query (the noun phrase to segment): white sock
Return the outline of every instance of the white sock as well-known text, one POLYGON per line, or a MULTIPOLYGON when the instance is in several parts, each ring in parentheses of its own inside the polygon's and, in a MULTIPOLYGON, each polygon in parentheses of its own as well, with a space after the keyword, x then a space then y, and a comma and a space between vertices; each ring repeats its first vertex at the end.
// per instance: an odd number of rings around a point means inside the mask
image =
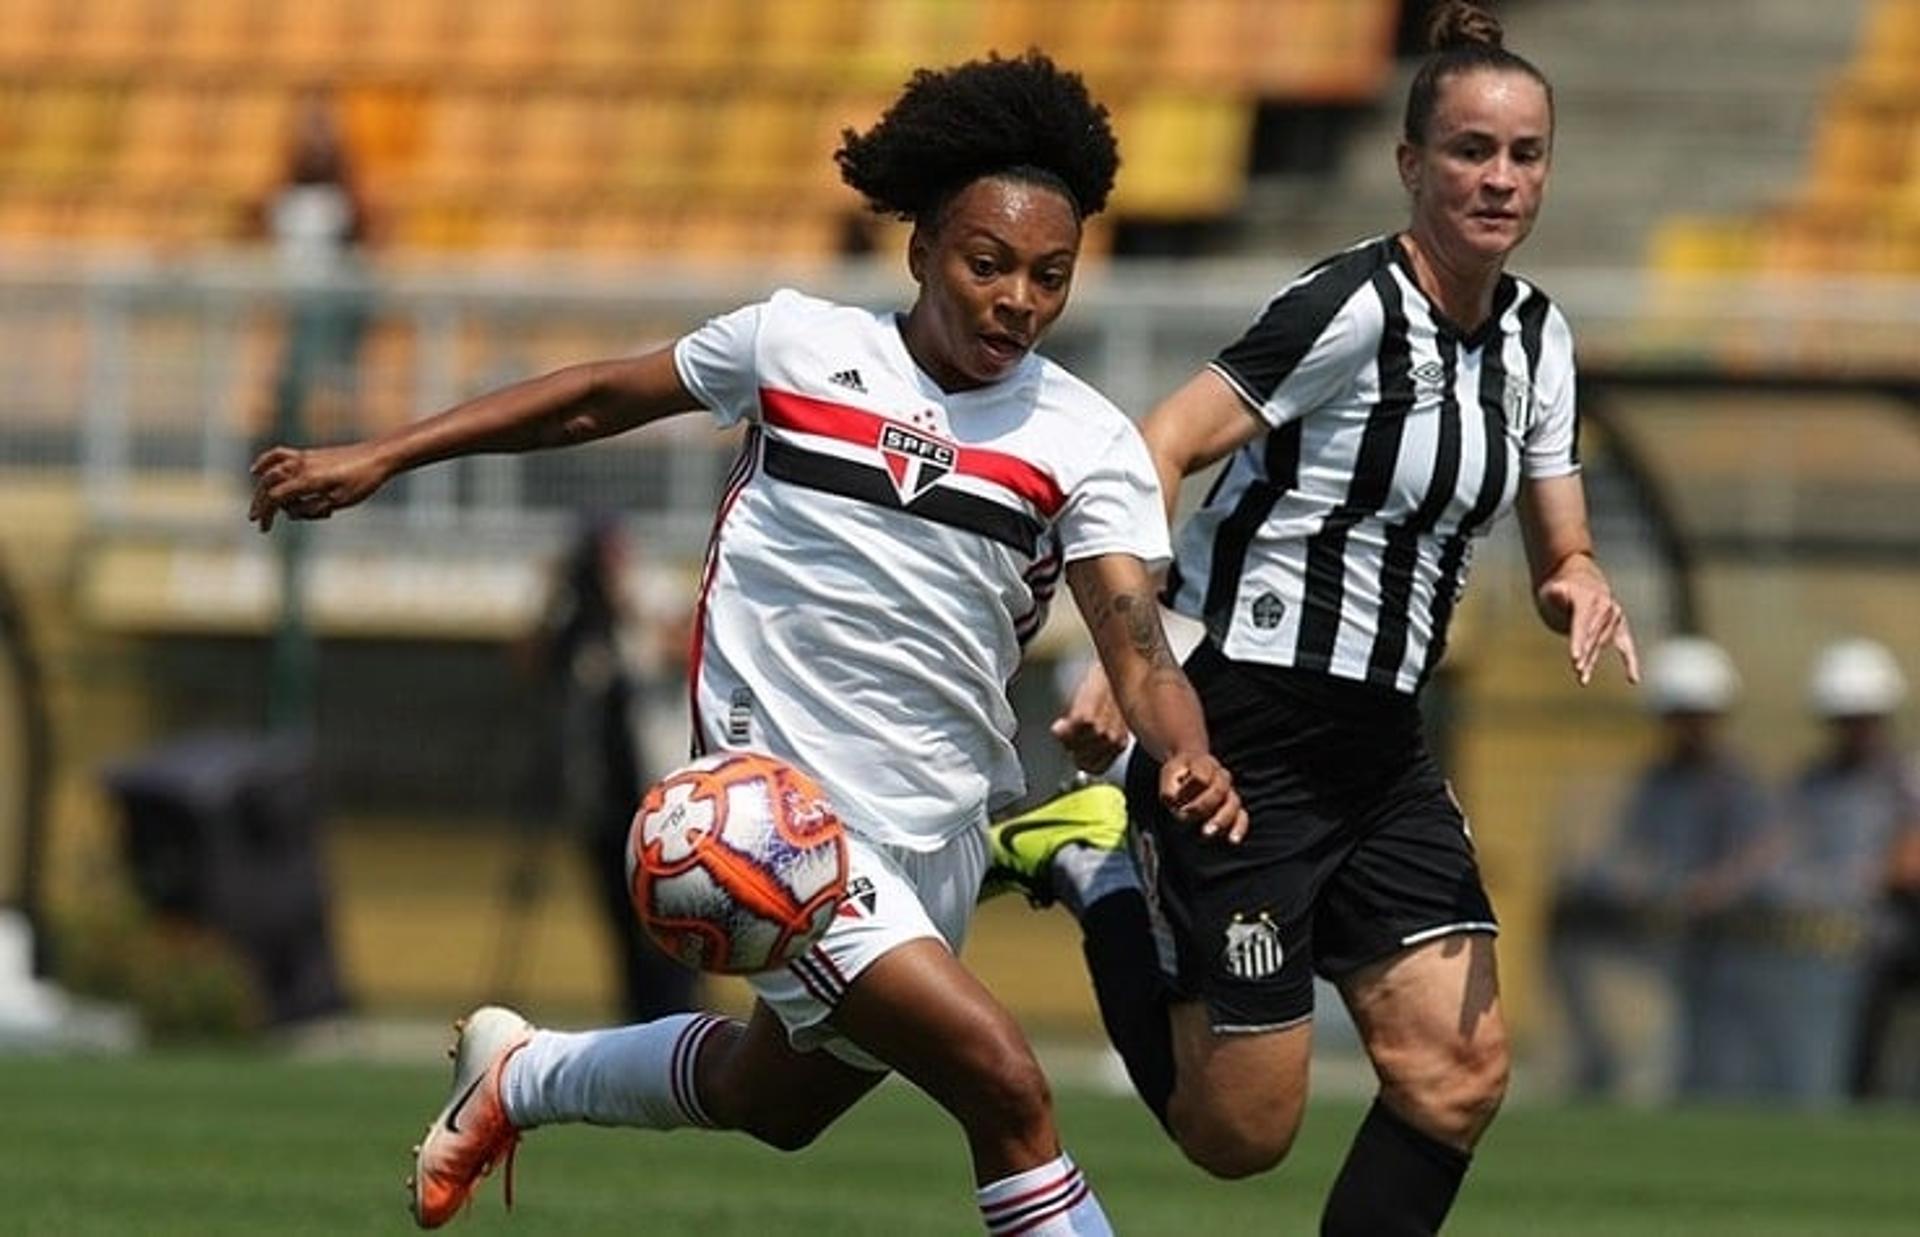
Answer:
POLYGON ((1056 897, 1076 919, 1082 918, 1087 908, 1113 893, 1140 888, 1136 866, 1130 853, 1125 849, 1110 850, 1081 843, 1073 843, 1061 847, 1055 854, 1052 864, 1052 881, 1056 897))
POLYGON ((502 1079, 502 1096, 509 1120, 520 1130, 558 1122, 582 1122, 663 1130, 689 1126, 711 1127, 695 1091, 695 1066, 704 1041, 730 1020, 709 1013, 676 1014, 644 1024, 574 1033, 540 1030, 508 1060, 502 1079))
POLYGON ((1112 1237, 1113 1231, 1094 1194, 1070 1156, 1063 1152, 1056 1160, 977 1188, 977 1199, 988 1234, 997 1237, 1112 1237))

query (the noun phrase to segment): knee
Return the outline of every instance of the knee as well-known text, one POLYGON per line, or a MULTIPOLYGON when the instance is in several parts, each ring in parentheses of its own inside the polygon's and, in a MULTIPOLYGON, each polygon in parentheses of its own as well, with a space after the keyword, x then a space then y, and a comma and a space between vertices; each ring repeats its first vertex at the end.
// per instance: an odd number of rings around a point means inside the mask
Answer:
POLYGON ((1493 1120, 1506 1095, 1510 1074, 1510 1050, 1503 1030, 1469 1039, 1456 1040, 1436 1050, 1429 1067, 1409 1077, 1389 1076, 1384 1090, 1411 1123, 1442 1142, 1470 1150, 1493 1120))
POLYGON ((1197 1112, 1183 1107, 1177 1100, 1169 1109, 1169 1122, 1181 1151, 1189 1161, 1213 1177, 1229 1180, 1242 1179, 1268 1172, 1284 1161, 1293 1146, 1300 1125, 1300 1113, 1297 1106, 1281 1106, 1230 1112, 1213 1111, 1197 1112))
POLYGON ((1052 1097, 1048 1080, 1030 1049, 1018 1036, 999 1036, 975 1044, 969 1053, 959 1086, 955 1090, 954 1111, 969 1128, 1022 1136, 1051 1124, 1052 1097))

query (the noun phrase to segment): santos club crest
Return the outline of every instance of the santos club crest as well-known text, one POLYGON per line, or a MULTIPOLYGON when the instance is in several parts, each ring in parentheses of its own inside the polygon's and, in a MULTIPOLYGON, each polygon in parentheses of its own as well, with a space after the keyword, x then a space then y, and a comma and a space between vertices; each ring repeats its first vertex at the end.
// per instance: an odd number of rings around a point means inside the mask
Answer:
POLYGON ((958 452, 953 445, 895 424, 887 424, 882 428, 878 445, 890 476, 902 503, 909 504, 954 469, 958 452))

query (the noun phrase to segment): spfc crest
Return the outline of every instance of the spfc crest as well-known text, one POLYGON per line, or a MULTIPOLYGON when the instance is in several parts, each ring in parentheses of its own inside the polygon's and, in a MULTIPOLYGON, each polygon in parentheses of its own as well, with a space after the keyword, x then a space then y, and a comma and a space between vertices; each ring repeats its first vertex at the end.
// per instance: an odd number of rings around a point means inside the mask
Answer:
POLYGON ((954 445, 890 422, 882 428, 878 445, 887 469, 902 503, 909 504, 953 470, 957 459, 957 451, 954 445))

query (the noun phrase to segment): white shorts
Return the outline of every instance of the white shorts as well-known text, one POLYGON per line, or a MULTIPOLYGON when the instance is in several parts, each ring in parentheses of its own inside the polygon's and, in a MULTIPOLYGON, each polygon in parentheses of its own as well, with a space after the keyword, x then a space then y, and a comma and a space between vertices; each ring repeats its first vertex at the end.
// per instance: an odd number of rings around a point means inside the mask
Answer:
POLYGON ((878 843, 848 833, 848 894, 823 938, 786 968, 749 977, 748 983, 788 1029, 790 1043, 801 1052, 823 1048, 854 1067, 883 1072, 889 1067, 859 1048, 826 1021, 855 979, 881 956, 902 945, 921 938, 940 938, 957 956, 965 936, 989 859, 985 827, 963 831, 934 851, 920 852, 878 843))

